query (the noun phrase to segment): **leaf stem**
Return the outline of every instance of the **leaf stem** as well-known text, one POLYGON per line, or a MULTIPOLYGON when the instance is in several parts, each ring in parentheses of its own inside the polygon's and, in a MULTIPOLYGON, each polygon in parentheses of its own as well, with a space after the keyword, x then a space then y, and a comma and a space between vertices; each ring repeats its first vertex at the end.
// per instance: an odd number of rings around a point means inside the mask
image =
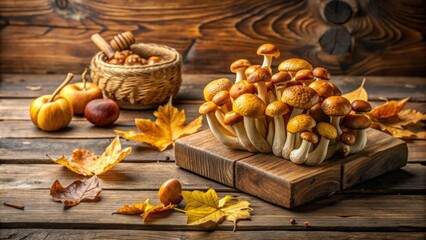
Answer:
POLYGON ((173 209, 179 212, 186 213, 186 211, 178 208, 175 208, 173 209))

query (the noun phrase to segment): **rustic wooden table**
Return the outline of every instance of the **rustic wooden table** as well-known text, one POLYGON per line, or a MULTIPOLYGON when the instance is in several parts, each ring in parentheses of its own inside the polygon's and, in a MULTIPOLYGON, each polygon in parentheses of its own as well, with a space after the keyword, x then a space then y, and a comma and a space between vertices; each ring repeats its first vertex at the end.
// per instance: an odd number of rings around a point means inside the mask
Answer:
MULTIPOLYGON (((101 153, 115 135, 112 129, 134 129, 134 118, 154 118, 151 111, 123 111, 115 126, 108 128, 95 128, 82 117, 75 117, 69 127, 59 132, 49 133, 36 129, 29 119, 28 109, 31 102, 37 96, 50 93, 63 79, 65 75, 22 75, 2 74, 0 84, 0 201, 25 203, 25 211, 1 205, 0 210, 1 228, 0 239, 106 239, 149 239, 170 238, 183 239, 228 238, 245 239, 297 239, 304 238, 323 239, 327 238, 374 239, 424 239, 426 228, 426 165, 426 141, 408 141, 409 154, 408 164, 401 169, 304 205, 293 210, 279 207, 179 168, 174 163, 173 148, 160 153, 145 145, 132 142, 123 142, 124 147, 133 146, 133 152, 121 163, 100 177, 103 189, 100 203, 83 203, 68 210, 63 210, 62 205, 51 200, 48 189, 56 179, 67 185, 82 177, 57 164, 52 163, 46 156, 58 157, 62 154, 69 155, 74 148, 80 147, 101 153), (110 215, 124 203, 132 203, 150 198, 155 202, 158 187, 169 178, 178 178, 186 190, 199 190, 216 189, 221 197, 226 194, 238 195, 251 199, 253 209, 251 221, 239 221, 237 232, 232 232, 233 223, 225 222, 217 227, 216 231, 207 232, 186 224, 185 214, 176 213, 165 218, 146 223, 134 216, 110 215), (40 91, 29 91, 25 86, 42 86, 40 91), (304 227, 303 221, 310 221, 311 228, 304 227), (291 225, 289 221, 293 217, 299 224, 291 225)), ((380 97, 395 99, 413 96, 407 107, 426 112, 425 78, 387 77, 369 77, 366 86, 374 106, 381 104, 380 97)), ((174 105, 186 111, 189 120, 198 115, 198 107, 202 100, 202 89, 205 83, 222 75, 185 75, 183 85, 174 105)), ((341 77, 334 77, 333 81, 345 92, 357 88, 362 77, 341 77)))

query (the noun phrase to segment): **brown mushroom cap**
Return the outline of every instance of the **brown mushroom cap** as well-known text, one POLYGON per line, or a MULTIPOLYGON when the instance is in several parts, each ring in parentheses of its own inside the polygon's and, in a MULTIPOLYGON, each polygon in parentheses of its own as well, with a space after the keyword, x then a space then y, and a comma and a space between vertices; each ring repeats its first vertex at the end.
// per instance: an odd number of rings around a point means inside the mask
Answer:
POLYGON ((303 69, 298 71, 297 71, 296 75, 294 77, 295 80, 312 80, 314 77, 311 70, 307 69, 303 69))
POLYGON ((321 102, 316 103, 314 106, 309 109, 309 115, 310 115, 318 122, 327 122, 329 121, 329 117, 324 113, 322 109, 321 102))
POLYGON ((204 99, 207 101, 211 101, 215 95, 219 92, 223 90, 225 90, 229 91, 233 84, 232 83, 229 79, 225 78, 221 78, 212 81, 206 85, 203 91, 204 99))
POLYGON ((247 78, 247 79, 250 83, 265 82, 271 81, 271 77, 272 75, 267 69, 261 68, 256 68, 247 78))
POLYGON ((265 110, 266 108, 266 104, 257 96, 253 94, 244 94, 235 99, 235 100, 233 104, 233 110, 237 113, 245 117, 252 118, 259 118, 264 117, 265 110))
POLYGON ((250 83, 246 80, 242 80, 238 82, 234 84, 233 84, 229 91, 231 97, 234 99, 238 98, 241 95, 247 93, 255 93, 256 89, 256 87, 252 84, 250 83))
POLYGON ((280 56, 280 52, 277 46, 273 44, 267 43, 266 44, 262 44, 257 50, 257 54, 260 55, 271 55, 276 58, 278 58, 280 56))
POLYGON ((332 140, 336 139, 338 135, 337 129, 331 124, 326 122, 319 122, 316 127, 318 134, 327 139, 332 140))
POLYGON ((354 110, 356 112, 367 112, 371 111, 372 107, 371 106, 367 101, 361 100, 356 100, 351 103, 352 110, 354 110))
POLYGON ((313 69, 312 72, 314 76, 315 77, 321 79, 328 80, 332 77, 331 76, 327 69, 321 67, 317 67, 313 69))
POLYGON ((240 122, 243 121, 243 116, 240 115, 234 111, 229 111, 229 112, 225 114, 223 120, 226 125, 231 125, 231 126, 240 122))
POLYGON ((312 70, 313 68, 311 64, 307 61, 303 59, 297 58, 291 58, 281 62, 278 68, 279 71, 294 71, 296 72, 300 70, 305 69, 312 70))
POLYGON ((212 102, 206 102, 202 104, 199 108, 199 113, 203 115, 211 113, 216 111, 218 106, 212 102))
POLYGON ((287 125, 287 131, 294 134, 298 132, 300 132, 312 129, 313 128, 316 126, 316 122, 315 121, 310 115, 306 114, 300 114, 290 119, 287 125))
POLYGON ((244 59, 239 59, 235 61, 231 64, 230 69, 230 70, 232 73, 236 73, 238 69, 244 69, 244 70, 252 65, 251 64, 249 61, 250 60, 244 59))
POLYGON ((349 132, 343 132, 340 136, 340 141, 345 144, 348 145, 353 145, 355 143, 356 139, 355 135, 353 134, 355 133, 349 132))
POLYGON ((317 134, 314 133, 310 131, 305 131, 301 133, 300 136, 302 139, 311 143, 316 144, 318 142, 318 138, 317 134))
POLYGON ((313 82, 308 86, 310 87, 316 91, 319 96, 323 98, 327 98, 331 96, 340 96, 341 94, 340 90, 332 83, 328 81, 322 80, 318 80, 313 82))
POLYGON ((261 65, 252 65, 246 69, 245 72, 245 76, 249 76, 252 72, 253 73, 254 70, 258 68, 261 68, 261 65))
POLYGON ((288 105, 283 102, 279 101, 274 101, 267 105, 265 112, 266 115, 272 117, 277 115, 280 116, 288 113, 290 110, 288 106, 288 105))
POLYGON ((306 86, 299 85, 295 85, 295 86, 288 87, 283 91, 281 99, 284 102, 294 107, 299 108, 306 109, 310 108, 314 105, 319 101, 319 97, 317 93, 311 88, 306 86))
POLYGON ((229 100, 230 102, 230 95, 228 91, 224 90, 223 90, 219 92, 213 97, 212 102, 219 106, 220 106, 227 103, 229 100))
POLYGON ((369 118, 361 114, 348 114, 343 120, 342 125, 348 128, 356 130, 359 130, 368 128, 371 124, 371 122, 369 118))
POLYGON ((329 116, 342 116, 348 114, 351 110, 351 105, 349 101, 345 98, 340 96, 332 96, 325 99, 322 104, 322 108, 325 114, 329 116))
POLYGON ((275 84, 283 82, 290 81, 291 79, 291 77, 289 73, 284 71, 280 71, 278 72, 273 75, 272 74, 271 80, 273 84, 275 84))

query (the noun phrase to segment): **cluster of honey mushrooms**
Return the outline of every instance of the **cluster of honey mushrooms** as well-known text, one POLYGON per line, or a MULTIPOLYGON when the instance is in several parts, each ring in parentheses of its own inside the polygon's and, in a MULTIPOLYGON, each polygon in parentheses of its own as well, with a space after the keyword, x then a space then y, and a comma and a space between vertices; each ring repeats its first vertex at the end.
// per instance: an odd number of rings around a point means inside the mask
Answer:
POLYGON ((371 106, 367 101, 357 100, 351 103, 343 97, 341 92, 334 84, 329 81, 331 76, 327 70, 321 67, 313 68, 311 64, 305 60, 297 58, 293 58, 285 60, 279 64, 277 73, 273 74, 271 67, 272 57, 279 58, 280 50, 274 44, 263 44, 257 49, 257 54, 265 57, 262 65, 253 65, 246 59, 239 59, 231 64, 230 71, 236 74, 235 84, 226 78, 215 79, 206 85, 203 92, 206 102, 201 105, 199 109, 200 114, 206 115, 209 126, 212 132, 218 140, 230 148, 265 153, 273 152, 274 155, 288 159, 297 164, 317 165, 330 158, 337 153, 343 156, 361 151, 365 147, 367 140, 366 130, 370 125, 370 119, 363 114, 371 110, 371 106))

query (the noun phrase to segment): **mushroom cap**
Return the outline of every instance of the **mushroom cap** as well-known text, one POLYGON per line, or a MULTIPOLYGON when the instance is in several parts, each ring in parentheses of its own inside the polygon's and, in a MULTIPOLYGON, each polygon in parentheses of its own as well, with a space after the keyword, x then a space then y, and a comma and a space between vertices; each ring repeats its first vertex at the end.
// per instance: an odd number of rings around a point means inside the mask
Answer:
POLYGON ((273 44, 267 43, 263 44, 257 49, 257 54, 260 55, 271 55, 276 58, 278 58, 280 56, 280 52, 277 46, 273 44))
POLYGON ((212 102, 219 106, 220 106, 227 103, 229 100, 230 102, 230 95, 228 91, 224 90, 223 90, 219 92, 213 97, 212 102))
POLYGON ((228 111, 224 116, 223 120, 226 125, 231 125, 231 126, 240 122, 243 121, 243 116, 240 115, 234 111, 228 111))
POLYGON ((317 134, 313 133, 315 132, 307 131, 305 131, 301 133, 300 136, 302 139, 311 143, 316 144, 318 142, 318 138, 317 134))
POLYGON ((323 112, 320 101, 318 103, 311 107, 308 112, 317 122, 329 122, 329 117, 323 112))
POLYGON ((352 102, 351 107, 353 111, 358 112, 368 112, 372 110, 371 104, 366 101, 362 100, 356 100, 352 102))
POLYGON ((319 97, 317 93, 311 88, 307 86, 297 85, 289 87, 288 87, 283 91, 281 99, 284 102, 294 107, 299 108, 306 109, 310 108, 314 105, 319 101, 319 97))
POLYGON ((356 138, 353 132, 343 132, 340 136, 340 141, 343 143, 347 145, 353 145, 355 143, 356 139, 356 138))
POLYGON ((280 71, 278 72, 273 75, 272 74, 271 80, 273 84, 275 84, 283 82, 290 81, 291 79, 291 77, 289 73, 284 71, 280 71))
POLYGON ((272 74, 267 69, 261 68, 256 68, 247 78, 247 79, 250 83, 265 82, 271 81, 272 74))
POLYGON ((210 82, 206 85, 203 91, 204 99, 207 101, 211 101, 215 95, 219 92, 223 90, 225 90, 229 91, 229 90, 233 84, 232 83, 229 79, 225 78, 219 78, 221 79, 217 79, 210 82))
POLYGON ((348 114, 351 110, 351 105, 349 101, 345 98, 341 96, 330 96, 324 100, 322 104, 322 108, 325 114, 329 116, 342 116, 348 114))
POLYGON ((234 84, 233 84, 229 91, 231 97, 234 99, 238 98, 241 95, 247 93, 253 93, 256 91, 256 87, 252 84, 250 83, 246 80, 242 80, 238 82, 234 84))
POLYGON ((279 71, 298 71, 304 69, 312 70, 313 68, 311 64, 307 61, 303 59, 297 58, 291 58, 281 62, 278 68, 279 71))
POLYGON ((266 104, 257 96, 253 94, 244 94, 235 99, 233 105, 233 110, 237 113, 245 117, 252 118, 259 118, 264 117, 265 110, 266 108, 266 104))
POLYGON ((261 68, 261 65, 252 65, 246 69, 245 72, 244 71, 246 77, 247 77, 252 73, 253 73, 254 70, 258 68, 261 68))
POLYGON ((206 102, 202 104, 199 108, 199 113, 203 115, 211 113, 216 111, 218 106, 212 102, 208 101, 210 102, 206 102))
POLYGON ((280 116, 288 113, 290 110, 288 106, 288 105, 283 102, 279 101, 274 101, 267 105, 265 112, 266 115, 272 117, 276 115, 280 116))
POLYGON ((319 96, 323 98, 327 98, 331 96, 340 96, 341 94, 340 90, 332 83, 328 81, 322 80, 318 80, 313 82, 308 86, 310 87, 316 91, 319 96))
POLYGON ((314 76, 315 77, 321 79, 328 80, 332 77, 331 76, 327 69, 321 67, 317 67, 313 69, 312 72, 314 76))
POLYGON ((308 69, 303 69, 298 71, 297 71, 296 75, 294 77, 295 80, 312 80, 314 77, 312 71, 308 69))
POLYGON ((238 59, 232 63, 230 67, 230 71, 233 73, 236 73, 238 69, 245 69, 251 66, 251 64, 249 60, 245 59, 238 59))
POLYGON ((287 125, 287 131, 294 134, 298 132, 300 132, 312 129, 313 128, 316 126, 316 122, 315 121, 310 115, 306 114, 300 114, 290 119, 287 125))
POLYGON ((342 125, 348 128, 356 130, 366 129, 366 128, 370 127, 371 123, 371 120, 367 117, 361 114, 350 114, 346 116, 345 116, 343 120, 342 125))
POLYGON ((318 134, 327 139, 332 140, 336 139, 338 135, 337 129, 331 124, 326 122, 319 122, 316 127, 318 134))

